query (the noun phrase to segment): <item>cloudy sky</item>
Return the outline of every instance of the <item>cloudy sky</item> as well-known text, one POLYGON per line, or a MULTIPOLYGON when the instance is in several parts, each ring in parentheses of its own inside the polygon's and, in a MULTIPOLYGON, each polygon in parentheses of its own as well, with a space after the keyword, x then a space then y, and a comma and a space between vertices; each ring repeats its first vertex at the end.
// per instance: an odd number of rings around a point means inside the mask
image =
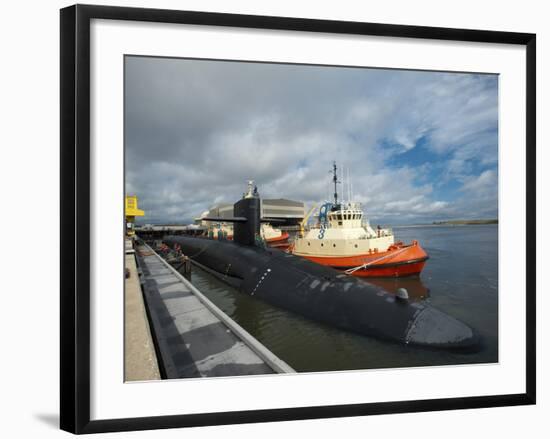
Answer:
POLYGON ((125 98, 125 128, 126 192, 137 195, 147 223, 171 222, 186 223, 217 202, 235 202, 242 195, 248 179, 254 179, 264 198, 282 197, 303 201, 308 205, 326 200, 329 196, 331 163, 335 160, 351 177, 354 200, 361 202, 369 218, 383 224, 413 224, 445 219, 496 218, 498 209, 498 77, 494 75, 460 74, 374 69, 133 57, 126 57, 125 98))

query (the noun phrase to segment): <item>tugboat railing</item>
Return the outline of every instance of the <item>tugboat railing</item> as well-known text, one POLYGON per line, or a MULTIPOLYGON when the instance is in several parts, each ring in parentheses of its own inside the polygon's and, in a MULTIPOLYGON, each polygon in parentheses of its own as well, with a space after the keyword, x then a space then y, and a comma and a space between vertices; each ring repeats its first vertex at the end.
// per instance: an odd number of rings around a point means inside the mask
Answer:
POLYGON ((365 269, 374 264, 386 259, 390 257, 394 257, 408 249, 407 247, 406 247, 396 252, 388 254, 376 259, 358 266, 350 269, 345 270, 344 273, 349 274, 347 275, 352 274, 357 271, 361 269, 365 269))

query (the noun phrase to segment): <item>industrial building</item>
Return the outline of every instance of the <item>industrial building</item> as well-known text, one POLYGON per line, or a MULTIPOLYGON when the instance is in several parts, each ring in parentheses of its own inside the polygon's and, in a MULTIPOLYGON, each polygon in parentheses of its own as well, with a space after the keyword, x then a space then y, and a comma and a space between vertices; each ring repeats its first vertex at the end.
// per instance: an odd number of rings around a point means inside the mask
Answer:
MULTIPOLYGON (((279 198, 281 199, 261 199, 261 218, 273 218, 285 221, 281 223, 277 223, 277 226, 291 226, 298 225, 303 219, 305 215, 305 209, 303 202, 279 198)), ((233 204, 225 203, 221 203, 212 207, 201 215, 201 217, 216 217, 221 218, 233 216, 233 204)))

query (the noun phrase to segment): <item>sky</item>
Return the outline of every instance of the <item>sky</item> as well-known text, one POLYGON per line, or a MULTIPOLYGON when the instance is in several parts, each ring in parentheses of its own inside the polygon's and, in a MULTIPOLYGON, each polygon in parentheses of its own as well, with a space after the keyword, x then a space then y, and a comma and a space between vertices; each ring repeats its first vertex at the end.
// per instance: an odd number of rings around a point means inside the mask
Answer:
POLYGON ((332 191, 330 171, 334 160, 341 171, 340 196, 362 203, 366 216, 372 221, 388 225, 429 223, 448 219, 489 219, 498 217, 498 75, 218 61, 129 56, 125 58, 125 193, 138 196, 140 208, 146 211, 142 223, 188 223, 216 203, 237 201, 245 190, 247 180, 255 180, 262 198, 287 198, 304 202, 307 207, 327 200, 332 191))

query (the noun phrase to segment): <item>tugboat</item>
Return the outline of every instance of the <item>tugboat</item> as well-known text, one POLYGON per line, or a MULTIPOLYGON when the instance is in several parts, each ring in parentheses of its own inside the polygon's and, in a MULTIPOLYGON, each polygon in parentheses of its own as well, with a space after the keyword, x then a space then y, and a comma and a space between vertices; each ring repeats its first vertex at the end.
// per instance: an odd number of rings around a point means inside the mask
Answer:
POLYGON ((351 275, 363 277, 397 277, 419 275, 429 257, 417 241, 413 241, 409 244, 395 241, 392 230, 378 226, 376 232, 371 226, 369 222, 364 216, 360 203, 349 202, 343 203, 338 200, 337 186, 338 180, 336 163, 334 163, 332 172, 334 185, 334 203, 324 203, 319 210, 317 225, 313 227, 302 237, 296 238, 289 252, 322 265, 329 266, 351 275))
MULTIPOLYGON (((268 223, 261 223, 260 234, 267 246, 284 250, 289 247, 289 232, 284 232, 272 226, 268 223)), ((212 239, 220 240, 222 239, 233 240, 233 229, 232 225, 224 223, 217 223, 208 228, 207 236, 212 239)))

